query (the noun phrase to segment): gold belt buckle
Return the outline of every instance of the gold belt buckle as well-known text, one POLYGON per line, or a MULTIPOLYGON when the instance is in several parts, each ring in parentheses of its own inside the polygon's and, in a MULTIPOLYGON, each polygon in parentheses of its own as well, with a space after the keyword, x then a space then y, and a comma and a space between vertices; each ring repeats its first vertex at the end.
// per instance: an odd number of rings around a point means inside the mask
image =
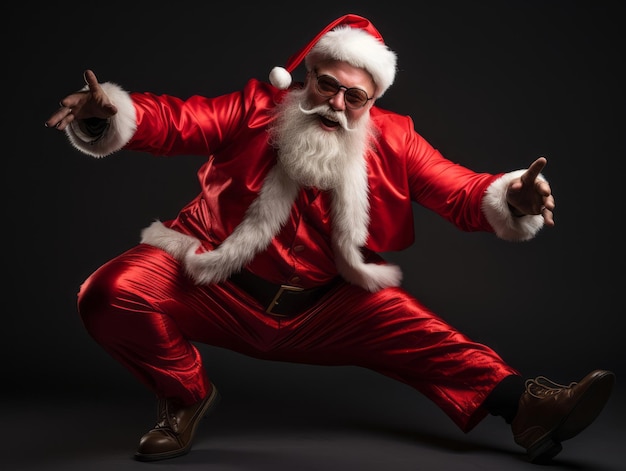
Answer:
POLYGON ((285 315, 273 313, 272 310, 275 306, 279 304, 280 298, 285 291, 299 292, 304 290, 304 288, 287 285, 281 285, 280 289, 279 289, 266 309, 265 313, 271 314, 277 316, 285 316, 285 315))

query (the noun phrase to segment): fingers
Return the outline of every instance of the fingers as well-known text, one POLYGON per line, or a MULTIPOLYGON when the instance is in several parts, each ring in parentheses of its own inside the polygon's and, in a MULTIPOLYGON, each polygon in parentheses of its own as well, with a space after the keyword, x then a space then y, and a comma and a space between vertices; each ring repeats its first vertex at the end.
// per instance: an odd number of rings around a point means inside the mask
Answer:
POLYGON ((531 165, 531 167, 536 168, 537 168, 537 174, 545 167, 547 163, 547 159, 544 157, 538 157, 531 165))
POLYGON ((535 183, 536 190, 539 194, 545 198, 546 197, 550 197, 551 195, 551 188, 548 182, 544 180, 540 180, 538 179, 535 183))
POLYGON ((543 204, 540 209, 540 213, 542 216, 546 225, 552 227, 555 225, 554 219, 555 199, 549 192, 543 199, 543 204))
POLYGON ((46 127, 52 127, 56 128, 61 131, 65 129, 74 119, 75 117, 72 113, 72 107, 64 106, 61 102, 61 106, 57 112, 56 112, 44 123, 46 127))
POLYGON ((92 70, 88 69, 84 72, 84 79, 90 90, 94 90, 98 88, 99 84, 97 78, 95 74, 92 70))
POLYGON ((84 104, 84 93, 76 93, 64 97, 59 103, 59 108, 45 123, 45 127, 55 127, 60 130, 64 130, 67 125, 73 121, 79 115, 84 104))
POLYGON ((534 161, 529 167, 525 173, 521 177, 521 179, 524 184, 532 184, 536 179, 547 163, 547 159, 544 157, 540 157, 534 161))
POLYGON ((541 214, 544 220, 544 224, 552 228, 555 224, 553 215, 553 211, 547 208, 548 207, 543 207, 541 211, 541 214))
MULTIPOLYGON (((60 108, 43 124, 47 127, 55 128, 62 131, 72 122, 81 111, 86 99, 85 96, 87 92, 77 92, 64 97, 59 104, 60 108)), ((99 87, 95 73, 89 69, 84 72, 84 79, 91 91, 99 87)))

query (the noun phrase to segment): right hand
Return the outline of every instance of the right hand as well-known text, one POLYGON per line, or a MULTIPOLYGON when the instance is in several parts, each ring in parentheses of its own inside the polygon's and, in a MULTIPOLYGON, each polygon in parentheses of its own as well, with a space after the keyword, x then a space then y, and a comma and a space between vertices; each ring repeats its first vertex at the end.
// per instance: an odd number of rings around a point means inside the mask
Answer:
POLYGON ((46 127, 52 127, 62 131, 75 119, 98 118, 105 119, 109 118, 117 113, 117 108, 109 99, 102 89, 93 71, 87 69, 84 73, 84 79, 89 88, 71 94, 67 96, 60 101, 60 107, 45 123, 46 127))

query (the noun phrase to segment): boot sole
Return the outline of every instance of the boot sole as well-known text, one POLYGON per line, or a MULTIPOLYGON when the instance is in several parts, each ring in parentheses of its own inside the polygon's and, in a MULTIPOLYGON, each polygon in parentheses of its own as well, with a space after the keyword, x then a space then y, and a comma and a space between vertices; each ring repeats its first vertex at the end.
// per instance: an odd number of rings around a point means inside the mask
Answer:
POLYGON ((597 377, 589 386, 580 399, 561 423, 528 448, 527 452, 530 461, 534 463, 544 463, 549 461, 562 450, 561 442, 572 438, 577 435, 591 424, 601 412, 609 398, 615 382, 615 375, 607 371, 597 377))
POLYGON ((188 453, 191 449, 195 437, 196 429, 201 419, 207 416, 218 404, 220 402, 221 396, 214 384, 213 387, 212 392, 203 405, 198 411, 198 417, 192 424, 191 438, 185 446, 177 450, 162 453, 152 454, 143 454, 138 452, 133 456, 139 461, 154 461, 174 458, 188 453))

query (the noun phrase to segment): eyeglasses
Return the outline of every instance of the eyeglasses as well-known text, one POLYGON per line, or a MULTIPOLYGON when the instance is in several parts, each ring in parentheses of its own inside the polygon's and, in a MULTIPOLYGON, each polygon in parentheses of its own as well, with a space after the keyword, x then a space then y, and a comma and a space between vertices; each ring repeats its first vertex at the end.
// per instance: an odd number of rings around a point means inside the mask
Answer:
POLYGON ((367 92, 360 88, 349 88, 340 84, 336 79, 328 75, 316 76, 316 90, 321 96, 328 97, 334 97, 342 88, 344 91, 344 101, 347 108, 354 110, 364 107, 368 101, 373 99, 373 97, 368 97, 367 92))

